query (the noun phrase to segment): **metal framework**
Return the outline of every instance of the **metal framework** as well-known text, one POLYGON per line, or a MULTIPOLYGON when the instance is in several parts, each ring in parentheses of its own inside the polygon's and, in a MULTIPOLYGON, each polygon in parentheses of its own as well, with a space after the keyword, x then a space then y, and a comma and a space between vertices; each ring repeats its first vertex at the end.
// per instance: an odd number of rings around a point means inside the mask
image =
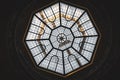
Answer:
POLYGON ((80 9, 76 7, 71 6, 61 2, 59 2, 34 14, 34 15, 28 30, 25 41, 31 53, 33 58, 38 66, 52 71, 59 74, 64 75, 65 75, 87 64, 89 64, 92 58, 97 41, 98 37, 99 37, 94 25, 91 20, 86 10, 80 9))

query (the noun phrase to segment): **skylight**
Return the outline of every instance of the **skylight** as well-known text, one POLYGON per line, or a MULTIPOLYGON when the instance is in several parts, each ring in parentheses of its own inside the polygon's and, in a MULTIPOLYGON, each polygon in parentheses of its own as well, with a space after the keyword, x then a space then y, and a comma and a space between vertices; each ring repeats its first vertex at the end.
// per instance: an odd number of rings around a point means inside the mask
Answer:
POLYGON ((99 37, 95 27, 96 27, 93 23, 92 19, 90 18, 86 9, 79 8, 60 2, 61 3, 57 3, 44 9, 39 11, 33 15, 32 20, 29 27, 27 31, 28 31, 26 35, 25 42, 27 44, 29 51, 30 49, 30 54, 32 54, 32 56, 37 66, 47 69, 49 71, 57 73, 61 75, 65 75, 69 74, 69 73, 81 68, 82 67, 91 62, 93 54, 94 54, 95 47, 97 43, 98 37, 99 37))

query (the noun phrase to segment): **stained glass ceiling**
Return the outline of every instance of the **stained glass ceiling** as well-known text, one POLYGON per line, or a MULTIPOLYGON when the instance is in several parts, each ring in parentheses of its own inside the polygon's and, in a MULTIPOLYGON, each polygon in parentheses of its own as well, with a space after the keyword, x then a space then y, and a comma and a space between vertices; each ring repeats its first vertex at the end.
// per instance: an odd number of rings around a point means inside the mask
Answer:
POLYGON ((90 18, 87 11, 83 9, 79 8, 60 2, 39 11, 33 15, 32 20, 29 27, 27 31, 28 31, 26 35, 25 42, 26 43, 31 54, 37 66, 41 67, 50 71, 63 75, 69 74, 69 73, 81 68, 82 67, 91 62, 93 54, 94 54, 95 47, 97 43, 98 37, 99 37, 95 27, 96 27, 93 23, 92 19, 90 19, 90 18))

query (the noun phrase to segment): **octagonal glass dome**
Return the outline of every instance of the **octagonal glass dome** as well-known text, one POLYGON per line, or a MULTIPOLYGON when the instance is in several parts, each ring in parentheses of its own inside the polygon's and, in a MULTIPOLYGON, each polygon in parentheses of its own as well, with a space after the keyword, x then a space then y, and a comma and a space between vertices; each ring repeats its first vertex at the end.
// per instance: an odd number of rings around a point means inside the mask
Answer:
POLYGON ((64 76, 81 68, 91 63, 94 53, 96 44, 97 44, 99 36, 97 29, 94 27, 96 27, 91 18, 87 10, 88 9, 79 8, 66 4, 62 2, 59 2, 57 3, 37 12, 33 14, 32 19, 29 26, 28 27, 25 39, 25 42, 27 46, 27 49, 31 52, 28 54, 31 54, 34 60, 36 65, 40 68, 44 68, 44 69, 64 76))

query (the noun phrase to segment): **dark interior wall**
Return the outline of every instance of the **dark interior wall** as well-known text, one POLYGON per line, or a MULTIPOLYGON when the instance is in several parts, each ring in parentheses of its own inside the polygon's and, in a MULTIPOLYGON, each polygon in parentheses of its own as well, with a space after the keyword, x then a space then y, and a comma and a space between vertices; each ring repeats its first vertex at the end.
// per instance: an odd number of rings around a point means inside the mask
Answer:
MULTIPOLYGON (((0 79, 3 80, 9 80, 7 79, 14 80, 33 80, 32 77, 30 77, 21 65, 20 60, 19 62, 18 57, 14 52, 12 53, 9 51, 17 51, 15 50, 14 41, 14 33, 15 27, 9 27, 12 25, 13 21, 16 16, 16 14, 22 11, 27 5, 27 4, 31 3, 32 0, 14 0, 10 1, 8 0, 4 1, 6 0, 2 1, 1 2, 0 8, 1 12, 1 31, 1 49, 0 64, 1 65, 0 69, 0 79), (14 42, 13 43, 9 43, 10 40, 14 42), (11 48, 11 50, 8 49, 11 48), (14 31, 11 31, 12 30, 14 31)), ((99 79, 102 80, 118 80, 119 76, 119 74, 120 68, 119 70, 120 65, 119 60, 120 60, 119 55, 120 57, 119 45, 120 43, 119 32, 118 17, 117 8, 119 11, 118 7, 117 2, 106 0, 98 0, 100 1, 94 0, 90 0, 92 1, 87 0, 85 0, 90 2, 96 6, 99 6, 106 11, 107 14, 109 14, 110 21, 112 24, 112 33, 107 35, 112 36, 112 43, 110 51, 109 55, 110 53, 111 57, 114 53, 114 56, 109 59, 106 59, 110 62, 108 63, 107 63, 110 68, 109 70, 105 69, 103 69, 108 71, 103 72, 105 71, 102 72, 104 73, 106 72, 107 73, 106 74, 99 79)), ((41 3, 43 4, 47 3, 46 0, 42 0, 41 3)), ((43 76, 43 79, 41 76, 41 80, 45 80, 43 76)), ((75 0, 73 1, 79 2, 79 0, 75 0)), ((97 80, 97 78, 99 76, 95 76, 97 80)), ((34 2, 36 1, 38 0, 34 0, 34 2)), ((104 16, 100 16, 98 17, 102 17, 104 16)), ((80 79, 76 79, 74 80, 78 80, 80 79)), ((55 0, 50 0, 53 1, 55 0)), ((66 0, 68 1, 70 0, 66 0)))

